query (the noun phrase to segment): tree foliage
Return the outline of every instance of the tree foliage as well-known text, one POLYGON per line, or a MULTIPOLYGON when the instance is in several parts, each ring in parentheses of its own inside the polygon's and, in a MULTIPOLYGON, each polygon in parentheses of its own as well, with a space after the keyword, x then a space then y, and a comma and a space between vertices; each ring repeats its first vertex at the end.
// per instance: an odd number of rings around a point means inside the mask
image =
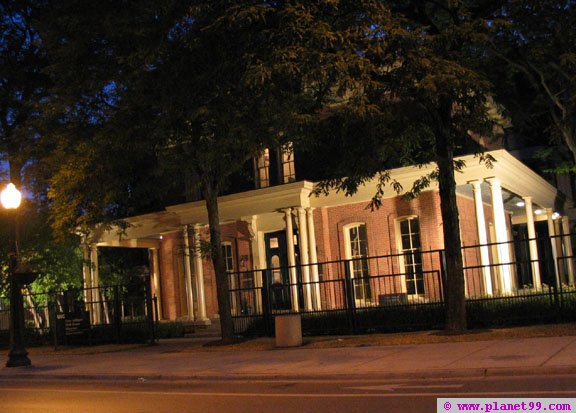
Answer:
POLYGON ((16 185, 20 187, 22 170, 29 158, 37 137, 33 122, 40 116, 38 105, 46 95, 46 90, 50 81, 43 71, 46 61, 39 34, 33 23, 36 2, 32 0, 8 1, 0 3, 0 155, 2 160, 7 162, 10 173, 10 178, 16 185))
POLYGON ((447 329, 454 332, 465 329, 464 291, 454 173, 466 166, 453 161, 456 154, 481 150, 472 137, 490 137, 498 131, 493 101, 507 103, 516 127, 536 124, 571 151, 574 139, 574 1, 467 0, 323 0, 259 1, 143 0, 138 2, 81 0, 3 2, 1 116, 0 149, 11 155, 26 153, 28 158, 13 158, 19 170, 29 158, 28 169, 37 190, 50 206, 52 227, 62 235, 81 228, 86 233, 96 223, 112 223, 127 216, 159 209, 162 205, 203 197, 209 212, 213 262, 216 272, 224 338, 232 338, 226 278, 221 255, 217 198, 232 175, 265 146, 291 141, 317 155, 325 175, 319 191, 342 190, 349 194, 376 175, 380 180, 372 205, 377 207, 388 189, 415 195, 435 180, 439 183, 447 261, 447 329), (438 169, 404 189, 391 180, 390 169, 398 166, 435 163, 438 169), (513 88, 494 87, 503 76, 513 88), (529 118, 519 110, 530 100, 529 118), (495 57, 503 63, 501 71, 494 63, 495 57))
MULTIPOLYGON (((80 287, 82 283, 82 255, 78 240, 74 237, 68 237, 66 241, 55 242, 51 229, 46 223, 48 215, 47 207, 34 203, 31 199, 26 199, 18 212, 20 225, 19 248, 19 259, 41 275, 36 280, 30 287, 30 291, 34 293, 42 293, 80 287)), ((2 243, 0 251, 0 260, 2 267, 2 276, 0 280, 2 295, 7 296, 8 280, 8 252, 6 243, 2 243)), ((0 227, 2 238, 7 240, 11 217, 2 212, 1 216, 0 227)))
POLYGON ((521 135, 534 145, 553 145, 556 149, 547 152, 555 160, 559 172, 574 172, 576 160, 576 45, 574 40, 576 36, 576 2, 569 0, 526 1, 510 0, 501 8, 498 23, 498 32, 492 37, 489 52, 496 58, 491 69, 491 75, 499 86, 496 91, 499 99, 504 103, 517 134, 521 135))
POLYGON ((166 1, 151 1, 136 4, 121 2, 58 2, 46 9, 43 31, 51 59, 50 73, 56 81, 46 110, 50 115, 48 132, 44 137, 44 143, 52 155, 44 159, 48 174, 49 198, 52 205, 54 228, 63 231, 79 227, 88 229, 97 223, 110 222, 153 206, 187 199, 181 188, 191 181, 207 202, 213 263, 217 274, 217 286, 223 338, 230 341, 234 335, 228 299, 228 278, 221 255, 217 198, 231 176, 268 143, 277 139, 273 125, 278 121, 276 93, 253 76, 255 57, 265 43, 261 5, 238 5, 234 2, 166 1), (176 189, 181 197, 170 196, 170 189, 176 189))
POLYGON ((321 184, 320 191, 342 190, 351 195, 362 184, 377 175, 380 181, 372 205, 378 207, 388 185, 400 192, 399 183, 391 182, 390 168, 405 165, 436 163, 437 171, 417 181, 413 188, 404 189, 414 195, 435 180, 439 182, 447 267, 446 297, 447 301, 447 330, 455 332, 465 330, 464 285, 454 173, 465 166, 454 162, 455 154, 465 151, 482 151, 472 140, 471 132, 485 136, 493 135, 495 123, 490 114, 489 98, 493 87, 481 68, 496 6, 493 2, 417 1, 329 1, 291 2, 279 10, 279 31, 272 30, 270 37, 276 51, 270 65, 271 79, 275 73, 302 81, 302 91, 315 105, 306 107, 307 112, 301 112, 293 132, 313 151, 325 151, 331 154, 335 146, 343 155, 332 166, 331 177, 321 184))

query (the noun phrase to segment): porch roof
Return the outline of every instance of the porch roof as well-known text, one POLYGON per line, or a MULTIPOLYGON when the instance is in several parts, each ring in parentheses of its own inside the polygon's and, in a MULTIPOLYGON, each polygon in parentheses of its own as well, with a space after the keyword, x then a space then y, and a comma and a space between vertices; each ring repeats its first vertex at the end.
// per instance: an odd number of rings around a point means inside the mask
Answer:
MULTIPOLYGON (((456 158, 465 162, 465 167, 462 171, 455 174, 457 192, 462 195, 472 197, 472 186, 468 183, 475 180, 483 180, 490 177, 498 177, 504 189, 519 196, 532 196, 533 202, 544 208, 554 208, 557 200, 558 190, 504 149, 486 152, 496 160, 490 169, 474 155, 468 155, 456 158)), ((375 193, 375 188, 378 180, 374 179, 361 186, 353 197, 348 197, 341 193, 332 193, 325 197, 319 197, 311 200, 311 206, 335 206, 370 201, 375 193)), ((432 172, 437 167, 433 164, 429 164, 422 167, 411 166, 394 169, 391 174, 391 178, 397 180, 405 190, 409 190, 415 180, 432 172)), ((387 188, 387 199, 398 195, 392 188, 387 188)), ((438 182, 433 182, 428 189, 438 189, 438 182)), ((489 199, 484 200, 489 203, 489 199)))
MULTIPOLYGON (((349 197, 341 192, 333 192, 326 196, 310 196, 315 184, 308 181, 295 182, 283 185, 253 190, 219 197, 219 208, 221 223, 244 219, 248 220, 253 216, 278 211, 284 208, 299 206, 304 207, 329 207, 370 201, 375 193, 377 179, 373 179, 360 187, 354 196, 349 197)), ((491 177, 498 177, 504 189, 509 193, 518 197, 531 196, 535 204, 543 208, 556 208, 559 199, 557 189, 505 150, 487 151, 496 161, 490 169, 473 155, 458 157, 467 164, 461 172, 457 172, 455 177, 458 193, 464 196, 472 196, 470 181, 481 180, 491 177)), ((113 229, 102 232, 96 245, 105 246, 147 247, 156 248, 162 234, 179 231, 184 224, 207 224, 208 218, 204 200, 165 207, 164 211, 127 218, 128 227, 121 236, 113 229)), ((420 168, 415 166, 398 168, 391 171, 391 177, 399 182, 405 190, 410 188, 415 180, 433 171, 436 165, 431 164, 420 168)), ((398 195, 389 187, 386 198, 391 198, 398 195)), ((428 189, 437 189, 438 185, 434 181, 428 189)))

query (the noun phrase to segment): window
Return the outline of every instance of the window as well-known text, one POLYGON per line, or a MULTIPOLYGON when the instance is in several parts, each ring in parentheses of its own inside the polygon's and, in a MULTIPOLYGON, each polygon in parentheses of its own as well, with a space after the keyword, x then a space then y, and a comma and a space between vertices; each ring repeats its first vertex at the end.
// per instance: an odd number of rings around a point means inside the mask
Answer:
POLYGON ((256 181, 258 188, 262 188, 270 186, 270 153, 269 149, 265 149, 256 160, 256 181))
POLYGON ((424 282, 422 266, 422 259, 420 237, 419 221, 417 217, 411 217, 399 220, 400 239, 399 244, 401 255, 401 262, 405 276, 405 283, 406 291, 409 295, 424 294, 424 282))
POLYGON ((282 147, 281 152, 282 175, 283 183, 295 182, 296 178, 294 159, 294 154, 293 147, 292 143, 288 143, 282 147))
POLYGON ((295 164, 294 157, 294 152, 292 143, 288 143, 279 148, 269 149, 264 149, 258 157, 254 161, 256 188, 263 188, 275 185, 293 182, 296 180, 295 164))
POLYGON ((371 299, 371 289, 369 280, 368 253, 368 249, 366 225, 363 223, 358 224, 352 224, 345 227, 346 249, 347 258, 350 259, 350 275, 353 280, 354 290, 356 300, 365 301, 371 299))
POLYGON ((224 242, 221 246, 222 248, 222 254, 224 259, 226 271, 230 273, 234 272, 234 263, 231 243, 224 242))
POLYGON ((241 293, 237 290, 239 287, 239 283, 237 278, 239 274, 234 274, 234 262, 233 257, 232 244, 228 242, 221 243, 222 253, 226 271, 229 275, 230 301, 232 315, 237 315, 237 309, 238 295, 241 293))

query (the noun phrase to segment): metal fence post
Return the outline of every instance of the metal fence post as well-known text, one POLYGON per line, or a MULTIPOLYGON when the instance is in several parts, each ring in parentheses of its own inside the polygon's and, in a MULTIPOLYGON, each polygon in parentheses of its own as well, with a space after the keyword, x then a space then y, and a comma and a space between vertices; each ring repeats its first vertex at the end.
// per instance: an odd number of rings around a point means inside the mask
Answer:
POLYGON ((113 287, 114 312, 114 327, 117 343, 120 343, 121 333, 121 306, 119 286, 117 285, 113 287))
POLYGON ((273 335, 273 320, 271 308, 270 293, 270 286, 269 282, 270 278, 268 272, 270 271, 266 269, 267 270, 262 270, 262 288, 261 292, 262 296, 262 310, 265 334, 269 336, 273 335))
POLYGON ((152 344, 156 342, 155 321, 154 319, 153 304, 152 300, 151 285, 149 281, 145 287, 146 295, 146 302, 147 316, 149 328, 150 339, 152 344))
POLYGON ((446 257, 445 250, 439 250, 439 256, 440 266, 439 279, 440 287, 439 289, 441 302, 444 303, 444 298, 446 295, 445 289, 446 287, 446 257))
POLYGON ((357 334, 357 327, 355 305, 355 296, 353 280, 352 280, 350 272, 350 267, 351 261, 349 260, 344 261, 345 269, 345 277, 343 281, 343 288, 345 293, 346 301, 345 299, 346 312, 350 334, 357 334))
POLYGON ((56 293, 53 293, 51 301, 49 298, 49 320, 51 331, 52 329, 54 347, 54 351, 58 351, 58 334, 57 327, 58 329, 57 310, 57 304, 56 299, 57 301, 56 293))

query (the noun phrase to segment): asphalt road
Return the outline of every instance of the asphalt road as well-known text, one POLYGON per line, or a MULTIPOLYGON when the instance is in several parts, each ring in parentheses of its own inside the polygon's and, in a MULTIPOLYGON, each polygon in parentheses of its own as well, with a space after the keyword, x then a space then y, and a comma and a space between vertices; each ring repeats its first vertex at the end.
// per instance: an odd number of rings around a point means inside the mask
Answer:
MULTIPOLYGON (((204 380, 185 382, 128 381, 78 382, 71 380, 64 381, 14 380, 5 377, 0 380, 0 413, 97 412, 115 413, 164 412, 240 413, 245 412, 337 413, 342 412, 436 412, 436 398, 442 397, 510 398, 576 398, 576 375, 534 376, 407 380, 384 381, 380 380, 368 380, 246 381, 232 380, 212 381, 204 380)), ((576 404, 571 410, 576 411, 576 404)))

